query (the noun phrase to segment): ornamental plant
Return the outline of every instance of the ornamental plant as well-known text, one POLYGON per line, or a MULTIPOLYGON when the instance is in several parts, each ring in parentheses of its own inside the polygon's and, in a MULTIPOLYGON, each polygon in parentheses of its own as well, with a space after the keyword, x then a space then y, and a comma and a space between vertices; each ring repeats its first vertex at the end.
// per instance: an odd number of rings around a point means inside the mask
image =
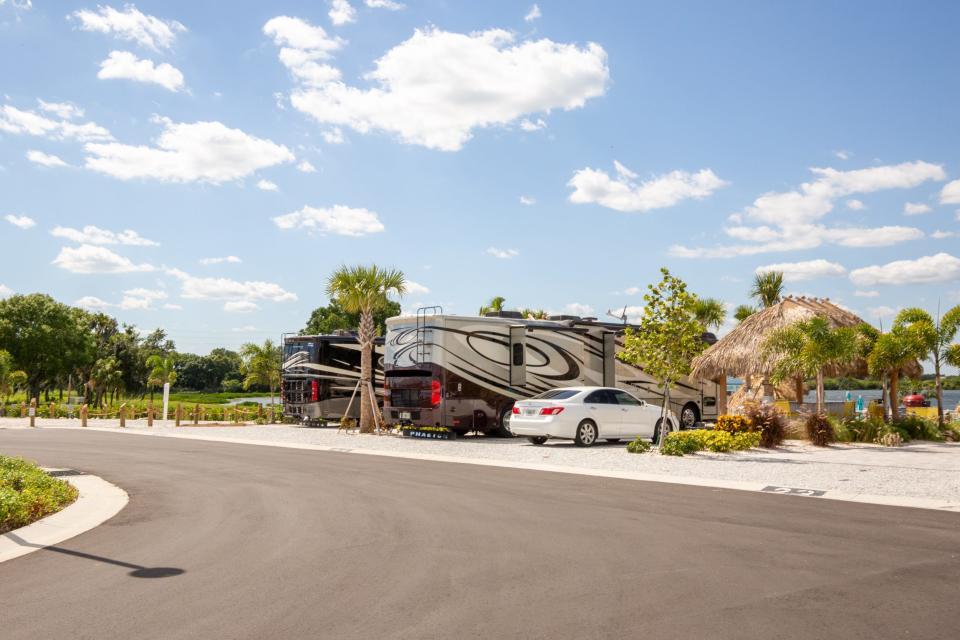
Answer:
POLYGON ((782 413, 773 404, 753 403, 746 406, 745 411, 745 417, 751 425, 753 431, 759 432, 760 436, 759 446, 766 448, 773 448, 782 444, 786 434, 786 422, 782 413))
POLYGON ((833 426, 825 413, 814 412, 807 416, 805 420, 806 431, 811 443, 817 446, 826 446, 836 440, 833 426))
POLYGON ((715 430, 733 433, 738 433, 752 430, 750 422, 745 416, 739 415, 720 415, 717 419, 715 430))
POLYGON ((649 451, 652 447, 650 442, 639 437, 627 444, 627 451, 630 453, 644 453, 649 451))

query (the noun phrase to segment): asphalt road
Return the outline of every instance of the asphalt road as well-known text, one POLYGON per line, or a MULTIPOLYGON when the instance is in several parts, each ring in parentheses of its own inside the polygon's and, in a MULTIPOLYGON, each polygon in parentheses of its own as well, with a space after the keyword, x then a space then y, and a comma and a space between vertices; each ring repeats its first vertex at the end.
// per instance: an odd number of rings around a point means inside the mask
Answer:
POLYGON ((493 638, 957 638, 960 620, 960 514, 538 472, 234 444, 75 431, 0 430, 0 452, 94 473, 128 490, 131 503, 111 521, 62 544, 0 564, 0 635, 4 640, 84 638, 493 638))

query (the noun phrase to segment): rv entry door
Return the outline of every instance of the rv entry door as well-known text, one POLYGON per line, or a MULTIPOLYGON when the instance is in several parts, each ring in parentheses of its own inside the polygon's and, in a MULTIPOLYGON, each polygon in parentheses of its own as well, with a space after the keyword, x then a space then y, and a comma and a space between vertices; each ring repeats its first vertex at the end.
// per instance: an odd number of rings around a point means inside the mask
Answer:
POLYGON ((509 328, 509 380, 510 386, 516 387, 526 385, 525 341, 526 326, 522 325, 511 325, 509 328))

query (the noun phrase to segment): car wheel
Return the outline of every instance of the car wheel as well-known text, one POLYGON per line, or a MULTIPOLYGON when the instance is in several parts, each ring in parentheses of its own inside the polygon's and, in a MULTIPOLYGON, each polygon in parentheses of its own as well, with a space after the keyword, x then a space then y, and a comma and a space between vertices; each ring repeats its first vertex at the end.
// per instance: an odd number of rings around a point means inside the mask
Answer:
POLYGON ((547 440, 547 436, 532 436, 527 439, 534 445, 543 445, 547 440))
POLYGON ((597 426, 592 420, 585 420, 578 425, 575 436, 575 444, 584 447, 590 447, 598 440, 598 433, 597 426))
POLYGON ((692 429, 700 419, 698 407, 693 403, 688 403, 681 409, 680 419, 681 429, 692 429))
MULTIPOLYGON (((652 442, 654 445, 658 445, 660 440, 660 435, 661 427, 663 420, 662 418, 657 420, 652 438, 652 442)), ((672 427, 672 423, 668 422, 668 428, 672 427)))

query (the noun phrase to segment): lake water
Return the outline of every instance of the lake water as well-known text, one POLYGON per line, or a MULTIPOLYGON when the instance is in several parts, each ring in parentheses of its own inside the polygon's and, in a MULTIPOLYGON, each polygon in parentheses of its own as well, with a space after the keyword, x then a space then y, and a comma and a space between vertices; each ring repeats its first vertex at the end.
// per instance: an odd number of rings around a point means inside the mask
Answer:
MULTIPOLYGON (((944 390, 943 393, 945 409, 952 410, 960 403, 960 390, 944 390)), ((873 399, 880 399, 882 396, 882 391, 878 389, 876 390, 850 390, 853 401, 857 399, 858 395, 862 395, 866 405, 873 399)), ((828 402, 841 402, 846 400, 847 391, 841 390, 825 390, 825 400, 828 402)), ((815 391, 809 391, 805 397, 805 402, 816 402, 816 397, 815 391)), ((934 397, 929 398, 930 406, 935 407, 937 403, 934 397)))
POLYGON ((230 406, 236 405, 247 402, 251 402, 265 405, 269 405, 272 402, 279 404, 279 395, 277 395, 272 398, 270 396, 260 397, 243 397, 230 399, 226 404, 230 406))

